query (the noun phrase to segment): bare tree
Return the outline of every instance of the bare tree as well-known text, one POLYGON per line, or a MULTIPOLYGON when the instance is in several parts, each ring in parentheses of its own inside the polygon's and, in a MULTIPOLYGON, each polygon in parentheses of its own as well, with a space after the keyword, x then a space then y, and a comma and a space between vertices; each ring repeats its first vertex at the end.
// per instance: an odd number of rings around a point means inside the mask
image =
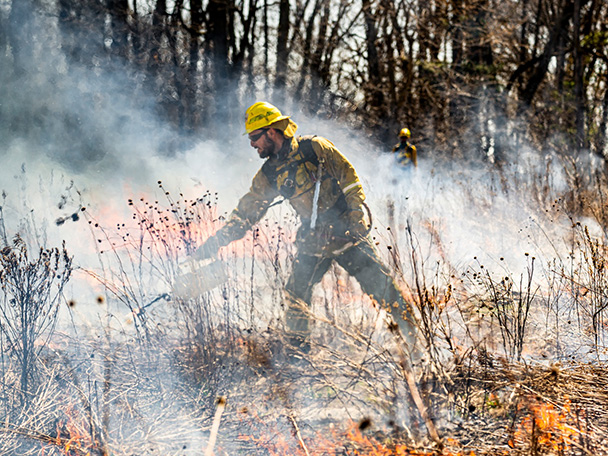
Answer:
MULTIPOLYGON (((194 0, 140 2, 120 0, 55 0, 60 43, 69 64, 100 68, 118 59, 139 76, 130 80, 132 91, 147 91, 157 98, 157 110, 181 134, 222 134, 226 129, 216 127, 236 124, 246 104, 259 95, 271 98, 279 105, 301 102, 313 113, 325 113, 364 128, 381 143, 392 144, 399 127, 410 126, 419 147, 431 146, 436 155, 463 156, 475 161, 493 159, 497 165, 508 160, 510 131, 540 147, 547 147, 547 139, 561 134, 567 146, 559 151, 567 153, 586 148, 603 156, 606 146, 606 30, 607 6, 598 0, 526 0, 513 7, 497 0, 461 1, 365 0, 358 6, 344 0, 194 0)), ((5 21, 4 48, 12 62, 9 71, 26 74, 40 52, 35 43, 43 39, 34 21, 40 2, 13 2, 5 21)))

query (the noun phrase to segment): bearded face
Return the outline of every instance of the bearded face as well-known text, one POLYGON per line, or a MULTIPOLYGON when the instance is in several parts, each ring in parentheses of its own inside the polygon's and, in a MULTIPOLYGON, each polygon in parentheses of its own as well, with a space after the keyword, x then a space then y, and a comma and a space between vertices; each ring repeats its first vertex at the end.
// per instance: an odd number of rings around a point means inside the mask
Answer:
POLYGON ((266 129, 260 129, 249 134, 250 146, 257 150, 258 154, 261 159, 266 159, 276 154, 282 145, 278 140, 274 130, 266 129))

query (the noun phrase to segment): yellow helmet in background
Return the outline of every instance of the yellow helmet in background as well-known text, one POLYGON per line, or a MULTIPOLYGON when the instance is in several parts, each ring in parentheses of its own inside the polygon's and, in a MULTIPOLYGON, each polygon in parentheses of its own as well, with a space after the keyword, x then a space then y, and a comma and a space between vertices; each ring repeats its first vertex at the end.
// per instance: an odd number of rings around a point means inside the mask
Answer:
POLYGON ((402 128, 399 134, 400 139, 401 138, 405 137, 406 138, 410 138, 411 134, 409 129, 408 128, 402 128))
POLYGON ((245 123, 246 133, 247 134, 259 129, 268 127, 273 124, 282 120, 291 118, 288 116, 283 116, 279 110, 279 109, 267 102, 258 102, 250 106, 246 111, 246 119, 245 123))

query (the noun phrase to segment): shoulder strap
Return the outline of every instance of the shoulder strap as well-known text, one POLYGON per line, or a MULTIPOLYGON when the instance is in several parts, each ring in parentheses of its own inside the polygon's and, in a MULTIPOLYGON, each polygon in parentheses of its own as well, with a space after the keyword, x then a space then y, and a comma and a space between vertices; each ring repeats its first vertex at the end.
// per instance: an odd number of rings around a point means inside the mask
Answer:
POLYGON ((312 163, 314 166, 318 166, 319 162, 317 155, 313 148, 312 144, 312 140, 316 135, 309 135, 307 136, 302 136, 298 138, 299 150, 303 158, 301 161, 308 162, 312 163))

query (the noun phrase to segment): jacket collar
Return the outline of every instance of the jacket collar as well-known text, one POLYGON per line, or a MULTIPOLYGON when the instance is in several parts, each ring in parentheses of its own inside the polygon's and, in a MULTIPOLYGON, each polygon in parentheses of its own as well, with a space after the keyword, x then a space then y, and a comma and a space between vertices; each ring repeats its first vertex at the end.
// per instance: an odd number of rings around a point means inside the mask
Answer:
POLYGON ((281 148, 275 157, 273 157, 273 161, 277 164, 284 162, 289 157, 293 155, 298 148, 298 142, 296 138, 286 138, 281 148))

